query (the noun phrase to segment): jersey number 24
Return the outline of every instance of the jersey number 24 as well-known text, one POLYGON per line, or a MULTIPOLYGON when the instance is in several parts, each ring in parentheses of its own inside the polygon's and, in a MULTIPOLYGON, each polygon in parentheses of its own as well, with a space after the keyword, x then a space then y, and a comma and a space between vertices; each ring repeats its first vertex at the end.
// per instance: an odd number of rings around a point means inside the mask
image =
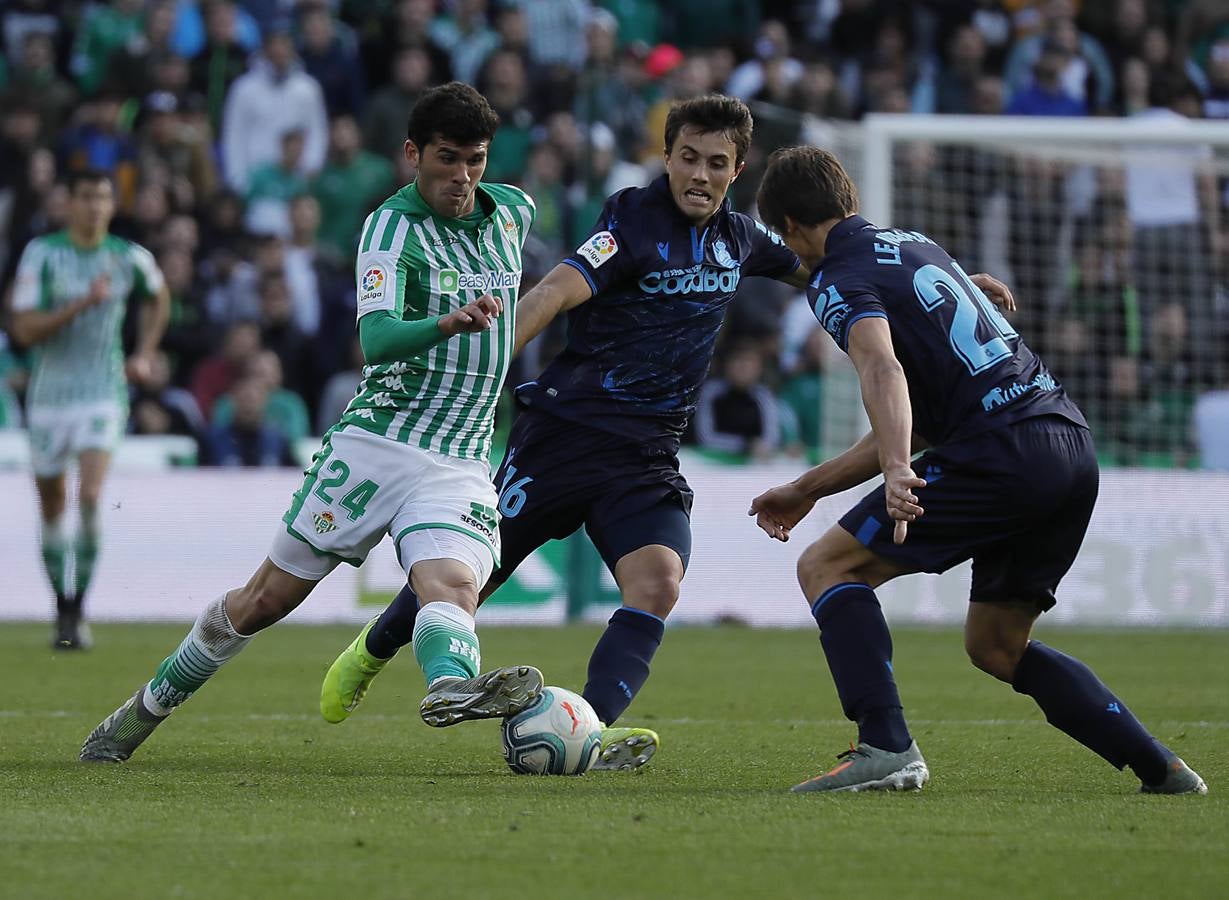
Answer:
POLYGON ((928 312, 934 312, 950 301, 954 306, 949 325, 949 338, 954 352, 973 374, 977 374, 1012 356, 1014 352, 1006 340, 1018 337, 1017 333, 994 305, 957 264, 952 262, 954 273, 934 264, 923 266, 914 274, 913 285, 917 298, 928 312), (990 338, 984 341, 978 337, 978 324, 984 324, 983 334, 989 332, 990 338))

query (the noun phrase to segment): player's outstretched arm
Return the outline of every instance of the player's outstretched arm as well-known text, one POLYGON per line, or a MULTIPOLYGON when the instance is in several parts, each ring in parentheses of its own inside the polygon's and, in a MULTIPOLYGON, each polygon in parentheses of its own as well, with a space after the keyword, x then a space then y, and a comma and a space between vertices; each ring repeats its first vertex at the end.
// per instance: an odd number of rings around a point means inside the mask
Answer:
POLYGON ((593 293, 589 284, 579 270, 571 265, 558 264, 536 285, 519 300, 516 313, 514 354, 519 352, 531 340, 535 337, 560 313, 571 309, 590 299, 593 293))
POLYGON ((877 315, 856 320, 849 329, 848 354, 858 372, 863 400, 877 444, 879 465, 884 474, 886 501, 889 514, 896 522, 894 537, 896 543, 903 543, 907 534, 907 524, 924 513, 913 491, 926 485, 911 468, 912 414, 904 371, 894 353, 888 321, 877 315))

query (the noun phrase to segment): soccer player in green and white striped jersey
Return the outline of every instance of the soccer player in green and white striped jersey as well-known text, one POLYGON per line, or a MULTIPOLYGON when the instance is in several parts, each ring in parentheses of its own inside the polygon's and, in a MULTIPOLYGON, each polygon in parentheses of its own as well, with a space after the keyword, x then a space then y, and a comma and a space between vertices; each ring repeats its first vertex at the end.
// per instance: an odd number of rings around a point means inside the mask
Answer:
POLYGON ((128 410, 126 374, 141 381, 152 372, 152 358, 166 326, 170 301, 166 284, 151 254, 142 247, 108 233, 115 209, 114 188, 107 174, 91 170, 72 174, 67 229, 31 240, 20 260, 13 295, 12 338, 32 349, 33 369, 26 400, 31 458, 42 514, 42 555, 56 597, 57 619, 53 648, 78 650, 89 642, 81 621, 83 599, 92 577, 100 541, 98 515, 99 496, 114 446, 126 426, 128 410), (73 457, 80 463, 80 522, 71 543, 64 534, 65 470, 73 457), (135 354, 124 363, 120 332, 129 300, 144 301, 135 354), (74 576, 69 584, 66 569, 71 556, 74 576))
POLYGON ((421 602, 412 642, 430 690, 420 709, 429 725, 447 725, 463 719, 514 714, 540 694, 543 676, 531 666, 511 666, 480 675, 480 649, 473 625, 479 590, 499 561, 497 500, 488 464, 495 406, 514 345, 513 324, 521 271, 521 246, 535 216, 533 201, 517 187, 479 184, 498 119, 483 97, 467 85, 455 82, 425 92, 412 111, 405 151, 418 177, 375 210, 363 228, 356 266, 358 331, 367 365, 358 392, 337 425, 328 432, 276 533, 268 557, 244 586, 216 599, 203 610, 189 634, 146 684, 89 735, 80 753, 83 760, 125 761, 150 733, 259 631, 286 616, 341 561, 358 566, 385 534, 391 535, 400 561, 421 602))

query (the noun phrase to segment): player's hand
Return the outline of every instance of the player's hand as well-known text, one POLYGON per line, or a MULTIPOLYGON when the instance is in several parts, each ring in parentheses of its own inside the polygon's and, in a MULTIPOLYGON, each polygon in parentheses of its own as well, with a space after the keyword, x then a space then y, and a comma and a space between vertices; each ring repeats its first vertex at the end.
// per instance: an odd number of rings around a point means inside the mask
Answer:
POLYGON ((445 315, 439 320, 438 325, 442 333, 449 337, 462 333, 476 333, 490 329, 495 318, 502 314, 503 308, 502 301, 491 295, 483 295, 476 300, 445 315))
POLYGON ((888 514, 896 522, 893 536, 894 544, 903 544, 907 536, 908 523, 915 521, 924 511, 918 500, 915 491, 926 486, 925 480, 917 476, 910 466, 904 465, 892 469, 884 473, 886 503, 888 514))
POLYGON ((111 286, 109 275, 101 274, 94 279, 91 283, 89 291, 82 302, 82 310, 89 309, 102 303, 109 299, 111 286))
POLYGON ((127 377, 130 381, 142 385, 148 384, 152 377, 154 370, 154 364, 152 354, 144 353, 138 353, 129 357, 125 364, 125 369, 127 377))
POLYGON ((1008 312, 1016 312, 1017 306, 1011 291, 1006 285, 989 274, 983 273, 978 273, 971 276, 970 280, 986 294, 987 298, 997 306, 1008 312))
POLYGON ((772 538, 783 542, 788 541, 790 532, 813 508, 815 500, 805 494, 794 481, 767 491, 755 498, 752 502, 748 514, 756 517, 756 524, 772 538))

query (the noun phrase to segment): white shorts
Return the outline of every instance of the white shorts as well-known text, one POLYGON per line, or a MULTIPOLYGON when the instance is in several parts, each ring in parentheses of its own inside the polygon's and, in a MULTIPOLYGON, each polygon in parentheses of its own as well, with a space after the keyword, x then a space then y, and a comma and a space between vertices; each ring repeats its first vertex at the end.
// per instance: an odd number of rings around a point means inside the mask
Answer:
POLYGON ((127 423, 127 410, 122 404, 105 402, 76 406, 50 407, 31 406, 28 413, 28 429, 32 470, 37 477, 53 477, 64 473, 70 461, 86 450, 113 451, 127 423))
POLYGON ((486 461, 457 459, 397 442, 352 426, 331 431, 325 438, 274 539, 269 558, 282 570, 308 580, 322 580, 340 561, 358 566, 387 533, 392 536, 399 561, 406 573, 420 560, 447 558, 463 562, 473 570, 481 588, 499 563, 497 496, 486 461))

